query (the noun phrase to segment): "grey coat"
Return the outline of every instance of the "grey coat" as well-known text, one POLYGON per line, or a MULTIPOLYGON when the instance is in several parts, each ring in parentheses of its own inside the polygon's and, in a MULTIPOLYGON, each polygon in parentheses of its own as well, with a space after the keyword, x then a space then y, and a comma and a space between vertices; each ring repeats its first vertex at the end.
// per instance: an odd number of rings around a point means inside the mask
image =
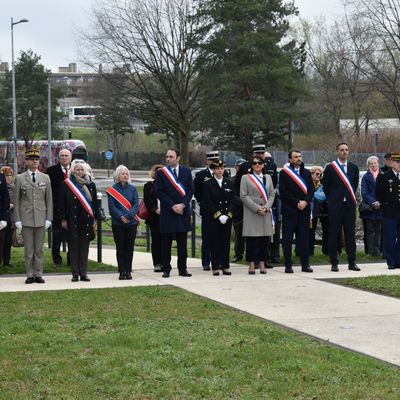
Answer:
MULTIPOLYGON (((272 236, 273 232, 271 213, 269 211, 266 215, 262 216, 257 213, 257 210, 261 207, 265 205, 261 195, 254 184, 247 175, 242 175, 240 187, 240 198, 243 203, 243 236, 253 237, 272 236)), ((272 180, 269 175, 265 174, 266 182, 265 186, 266 186, 268 198, 267 207, 270 211, 275 198, 275 192, 272 180)))

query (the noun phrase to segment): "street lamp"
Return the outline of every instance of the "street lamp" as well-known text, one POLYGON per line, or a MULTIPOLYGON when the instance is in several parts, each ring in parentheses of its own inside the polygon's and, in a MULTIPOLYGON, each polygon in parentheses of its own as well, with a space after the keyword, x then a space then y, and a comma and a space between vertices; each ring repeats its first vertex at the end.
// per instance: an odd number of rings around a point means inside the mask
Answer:
POLYGON ((12 121, 13 131, 14 153, 14 174, 18 174, 17 153, 17 129, 16 106, 16 99, 15 78, 14 52, 14 50, 13 26, 18 24, 28 22, 28 19, 22 19, 16 22, 13 22, 13 18, 11 18, 11 39, 12 61, 12 121))

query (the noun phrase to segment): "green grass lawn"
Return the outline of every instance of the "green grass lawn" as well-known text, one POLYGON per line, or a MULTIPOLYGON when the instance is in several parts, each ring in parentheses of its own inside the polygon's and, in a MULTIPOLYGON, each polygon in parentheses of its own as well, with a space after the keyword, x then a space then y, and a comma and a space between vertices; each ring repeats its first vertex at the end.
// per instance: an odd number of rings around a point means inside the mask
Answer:
POLYGON ((341 284, 370 291, 377 293, 388 295, 400 298, 400 275, 392 276, 380 275, 378 276, 373 276, 357 278, 348 278, 339 280, 337 281, 341 284))
POLYGON ((5 399, 198 399, 324 399, 398 400, 400 391, 400 375, 398 370, 376 360, 319 342, 172 287, 149 287, 18 293, 0 293, 0 335, 2 346, 0 357, 0 398, 5 399))

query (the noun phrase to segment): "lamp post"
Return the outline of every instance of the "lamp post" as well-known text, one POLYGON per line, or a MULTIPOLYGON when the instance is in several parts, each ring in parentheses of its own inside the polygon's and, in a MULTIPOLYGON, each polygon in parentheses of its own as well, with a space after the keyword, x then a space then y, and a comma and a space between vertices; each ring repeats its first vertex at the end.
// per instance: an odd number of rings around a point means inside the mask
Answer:
POLYGON ((13 22, 13 18, 11 18, 11 39, 12 61, 12 121, 13 131, 14 153, 14 174, 18 174, 17 153, 17 129, 16 106, 16 98, 15 79, 15 75, 14 52, 14 46, 13 27, 18 24, 28 22, 28 19, 22 19, 16 22, 13 22))

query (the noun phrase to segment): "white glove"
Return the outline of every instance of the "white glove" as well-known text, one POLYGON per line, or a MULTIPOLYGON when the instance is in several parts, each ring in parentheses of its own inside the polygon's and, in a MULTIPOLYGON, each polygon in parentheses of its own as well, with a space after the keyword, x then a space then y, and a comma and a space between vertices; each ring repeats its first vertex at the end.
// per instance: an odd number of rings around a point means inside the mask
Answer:
POLYGON ((0 230, 1 230, 7 227, 7 221, 0 221, 0 230))
POLYGON ((21 221, 16 221, 15 223, 15 227, 20 230, 22 229, 22 225, 21 221))
POLYGON ((221 224, 225 224, 227 222, 228 218, 228 216, 224 215, 222 215, 219 217, 219 222, 220 220, 221 224))
POLYGON ((45 229, 48 230, 48 229, 52 224, 52 222, 48 220, 46 220, 45 223, 45 229))

